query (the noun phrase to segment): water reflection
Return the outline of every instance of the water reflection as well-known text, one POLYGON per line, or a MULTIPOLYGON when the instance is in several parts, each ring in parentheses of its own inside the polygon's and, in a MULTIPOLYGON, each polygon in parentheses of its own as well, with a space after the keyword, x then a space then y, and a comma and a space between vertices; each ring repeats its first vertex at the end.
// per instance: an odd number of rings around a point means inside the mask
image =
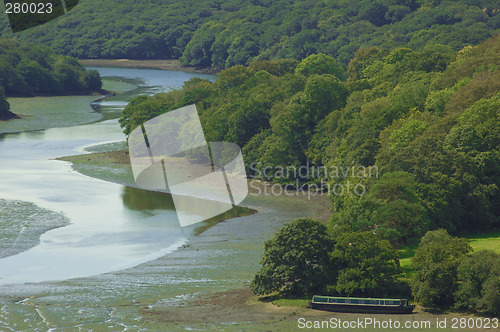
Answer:
MULTIPOLYGON (((1 198, 31 202, 44 209, 59 212, 70 220, 70 225, 49 231, 34 239, 38 244, 30 249, 14 255, 0 259, 0 284, 13 284, 54 280, 63 280, 94 275, 128 268, 160 257, 183 245, 192 234, 193 228, 181 229, 173 205, 172 197, 167 194, 126 187, 84 176, 71 170, 69 165, 52 159, 77 153, 92 144, 121 141, 124 137, 116 119, 119 112, 105 107, 100 109, 105 117, 98 123, 14 134, 0 135, 0 167, 1 198)), ((30 99, 29 107, 38 110, 33 104, 39 100, 46 101, 45 105, 51 115, 61 121, 56 124, 67 126, 75 123, 74 118, 88 110, 91 97, 72 96, 30 99), (60 119, 62 113, 66 116, 60 119)), ((162 85, 161 77, 177 88, 185 81, 194 75, 182 73, 170 73, 154 72, 155 80, 145 80, 148 86, 157 84, 162 85)), ((32 122, 37 122, 32 129, 45 127, 46 123, 38 124, 40 118, 49 123, 53 119, 45 116, 45 108, 37 112, 32 122)), ((211 208, 206 202, 185 201, 187 206, 191 204, 201 211, 211 208)), ((127 100, 128 95, 123 94, 105 101, 114 103, 111 108, 127 100)), ((120 71, 121 76, 141 75, 139 71, 120 71)), ((21 224, 25 221, 20 217, 16 222, 21 224)), ((109 69, 108 74, 115 70, 109 69)))
MULTIPOLYGON (((123 186, 122 194, 121 196, 125 207, 130 210, 141 211, 167 210, 176 211, 173 200, 172 195, 167 193, 156 191, 150 191, 132 187, 123 186)), ((193 197, 177 196, 179 207, 178 213, 184 213, 188 210, 190 215, 208 215, 214 207, 213 201, 193 197)), ((222 221, 232 218, 250 215, 258 212, 249 208, 238 206, 233 206, 230 210, 206 220, 201 224, 196 226, 195 234, 199 234, 211 226, 222 221)))
POLYGON ((172 197, 171 195, 167 193, 150 191, 132 187, 124 186, 123 189, 122 197, 124 205, 129 209, 134 210, 154 210, 158 209, 171 210, 175 210, 175 208, 172 197))

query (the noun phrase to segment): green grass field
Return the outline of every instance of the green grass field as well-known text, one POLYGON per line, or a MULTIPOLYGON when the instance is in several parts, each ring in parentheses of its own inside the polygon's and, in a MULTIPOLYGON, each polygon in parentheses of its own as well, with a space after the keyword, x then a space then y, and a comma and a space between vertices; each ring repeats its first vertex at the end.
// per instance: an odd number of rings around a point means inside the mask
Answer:
POLYGON ((486 234, 469 237, 469 244, 473 247, 474 251, 485 250, 490 250, 500 254, 500 232, 495 233, 486 234))
MULTIPOLYGON (((493 251, 500 254, 500 232, 494 232, 496 233, 474 235, 467 238, 469 243, 474 251, 487 250, 493 251)), ((398 250, 400 257, 400 264, 404 274, 404 278, 410 277, 413 271, 411 268, 411 259, 414 255, 417 248, 416 244, 415 246, 405 247, 398 250)))
POLYGON ((310 301, 310 298, 301 298, 297 299, 281 298, 283 299, 279 299, 272 301, 273 304, 279 307, 291 306, 304 307, 307 305, 308 301, 310 301))

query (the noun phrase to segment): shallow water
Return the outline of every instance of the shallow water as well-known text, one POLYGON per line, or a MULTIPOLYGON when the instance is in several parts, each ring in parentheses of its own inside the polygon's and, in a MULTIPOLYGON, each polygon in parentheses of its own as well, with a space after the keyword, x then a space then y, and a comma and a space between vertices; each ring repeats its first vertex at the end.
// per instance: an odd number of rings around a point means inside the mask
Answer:
MULTIPOLYGON (((98 329, 124 330, 129 329, 186 329, 190 325, 162 326, 144 319, 146 312, 174 305, 182 305, 186 299, 202 294, 245 285, 258 268, 263 242, 287 221, 297 217, 312 215, 317 207, 311 202, 280 197, 248 197, 243 204, 258 209, 259 213, 222 222, 195 236, 197 227, 180 229, 174 211, 169 209, 170 202, 165 198, 165 206, 158 206, 156 200, 162 201, 164 194, 137 191, 117 184, 102 181, 76 173, 68 163, 51 159, 58 157, 80 153, 89 145, 110 142, 122 141, 124 137, 114 117, 119 107, 132 97, 134 93, 124 93, 101 102, 100 108, 106 120, 92 124, 0 136, 0 182, 2 186, 0 198, 33 202, 43 208, 62 213, 72 224, 43 233, 40 244, 22 253, 0 259, 0 330, 31 331, 35 330, 98 329)), ((121 76, 127 83, 144 81, 143 86, 133 91, 150 91, 147 86, 164 84, 161 77, 172 72, 127 69, 97 68, 104 75, 121 76)), ((175 73, 172 82, 153 89, 165 90, 196 74, 175 73)))
MULTIPOLYGON (((87 177, 72 171, 67 163, 55 161, 51 159, 82 151, 82 147, 99 143, 125 140, 116 119, 85 125, 50 129, 34 132, 4 135, 0 142, 1 157, 0 162, 0 182, 2 186, 1 198, 28 201, 34 203, 43 208, 61 212, 71 221, 70 225, 52 230, 42 235, 38 245, 24 252, 0 260, 0 284, 35 282, 51 280, 64 280, 77 277, 89 276, 130 267, 158 257, 182 245, 192 230, 180 228, 175 212, 167 201, 163 209, 131 209, 123 202, 121 186, 87 177)), ((104 76, 123 76, 126 81, 139 81, 138 76, 144 77, 139 89, 169 89, 180 86, 190 75, 183 73, 168 73, 151 70, 120 70, 103 68, 100 73, 104 76)), ((88 108, 90 105, 71 104, 71 98, 80 102, 81 97, 56 97, 52 104, 52 115, 56 117, 78 112, 79 108, 88 108)), ((112 108, 111 112, 124 107, 126 102, 123 98, 126 93, 118 97, 103 100, 98 103, 102 112, 109 115, 107 108, 112 108)), ((43 110, 50 109, 50 98, 44 98, 42 106, 36 104, 34 99, 16 99, 17 104, 28 104, 30 108, 43 110)))
POLYGON ((7 98, 10 105, 10 110, 21 117, 21 119, 14 119, 7 121, 0 121, 0 133, 17 132, 39 130, 49 127, 63 127, 83 124, 100 120, 103 116, 93 110, 90 103, 98 97, 94 96, 57 96, 54 97, 7 98))

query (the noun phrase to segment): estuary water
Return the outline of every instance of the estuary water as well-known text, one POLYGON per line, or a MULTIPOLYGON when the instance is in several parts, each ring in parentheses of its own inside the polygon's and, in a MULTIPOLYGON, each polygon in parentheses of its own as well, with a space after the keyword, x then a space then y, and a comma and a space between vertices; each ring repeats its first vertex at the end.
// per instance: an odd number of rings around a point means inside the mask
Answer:
MULTIPOLYGON (((117 85, 128 86, 119 95, 99 101, 94 107, 101 113, 91 115, 96 119, 94 123, 35 131, 0 135, 0 199, 28 202, 65 216, 70 224, 46 232, 40 236, 39 243, 28 250, 0 259, 0 330, 25 331, 70 330, 136 330, 158 328, 170 330, 200 328, 192 324, 165 326, 154 324, 144 318, 145 312, 183 304, 185 300, 198 295, 246 285, 259 266, 263 242, 285 223, 297 217, 312 216, 318 207, 305 200, 286 197, 248 197, 243 204, 256 209, 260 212, 250 216, 234 218, 218 224, 198 235, 201 224, 181 229, 170 201, 165 200, 165 206, 132 207, 129 201, 132 193, 136 200, 164 199, 161 193, 152 193, 88 177, 73 170, 70 164, 53 158, 83 153, 90 146, 108 143, 123 142, 125 138, 117 121, 120 111, 134 95, 151 94, 179 87, 192 76, 199 76, 214 80, 214 76, 152 70, 109 68, 95 68, 117 85)), ((20 214, 16 223, 24 224, 26 216, 20 214)), ((21 232, 30 226, 23 225, 21 232)), ((59 108, 54 98, 54 108, 59 108)))
MULTIPOLYGON (((85 125, 57 128, 25 133, 4 135, 0 141, 0 181, 2 188, 0 198, 32 202, 40 207, 64 214, 70 221, 70 225, 49 231, 41 236, 39 244, 24 252, 0 260, 0 284, 6 284, 60 280, 93 275, 131 267, 158 257, 184 244, 190 230, 180 228, 175 211, 166 208, 157 211, 128 209, 123 203, 120 186, 81 175, 73 171, 68 163, 53 161, 54 158, 83 152, 83 147, 95 144, 125 140, 116 118, 85 125)), ((120 77, 124 80, 139 82, 142 93, 153 93, 178 88, 193 75, 180 72, 164 72, 156 70, 139 70, 104 68, 100 70, 102 77, 120 77)), ((102 113, 112 113, 127 104, 123 97, 103 100, 99 106, 102 113)))

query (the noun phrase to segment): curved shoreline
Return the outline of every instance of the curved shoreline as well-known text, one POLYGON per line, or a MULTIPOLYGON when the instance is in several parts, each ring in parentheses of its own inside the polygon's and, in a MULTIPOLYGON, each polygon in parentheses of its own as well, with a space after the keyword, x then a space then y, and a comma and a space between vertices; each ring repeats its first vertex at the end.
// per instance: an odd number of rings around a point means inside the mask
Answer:
MULTIPOLYGON (((200 237, 196 236, 197 240, 189 243, 185 248, 178 249, 176 254, 170 256, 162 259, 148 262, 129 270, 123 270, 96 276, 90 278, 92 285, 96 284, 107 289, 110 285, 106 284, 100 285, 101 281, 106 282, 107 280, 117 282, 126 280, 128 274, 134 275, 132 279, 136 280, 138 275, 148 275, 149 269, 153 269, 153 274, 157 273, 163 277, 166 267, 175 266, 175 263, 179 261, 183 262, 182 266, 186 267, 184 271, 190 271, 191 263, 195 269, 200 270, 203 277, 200 281, 200 286, 205 282, 205 278, 210 279, 206 274, 206 268, 203 264, 214 264, 213 257, 217 257, 218 253, 225 250, 228 260, 234 252, 235 248, 239 250, 249 250, 249 247, 241 247, 240 238, 247 239, 249 234, 243 233, 239 233, 235 237, 231 238, 225 231, 222 233, 217 233, 218 229, 228 230, 226 226, 238 228, 238 233, 245 224, 250 228, 259 227, 247 221, 254 220, 253 216, 248 217, 236 218, 231 218, 232 222, 224 223, 211 227, 200 237), (207 252, 217 254, 202 262, 201 264, 198 259, 204 259, 207 252), (230 243, 232 247, 220 247, 226 245, 230 243), (192 258, 197 257, 196 260, 192 258), (141 271, 146 271, 145 273, 141 271)), ((294 205, 293 200, 300 199, 305 206, 309 202, 304 201, 302 197, 298 198, 291 197, 286 199, 286 204, 282 206, 280 205, 275 206, 274 201, 270 198, 266 200, 268 204, 264 209, 269 211, 265 211, 260 214, 260 221, 264 224, 268 224, 274 221, 274 227, 279 226, 288 219, 282 215, 286 214, 287 204, 294 205), (273 208, 269 209, 270 205, 273 208)), ((244 279, 241 280, 238 274, 243 272, 236 269, 233 264, 225 258, 219 261, 220 267, 227 270, 222 278, 219 271, 213 281, 216 286, 218 282, 226 284, 225 280, 227 275, 236 274, 237 286, 245 287, 245 282, 241 282, 247 278, 246 274, 241 275, 244 279)), ((51 298, 48 304, 42 300, 38 300, 44 296, 32 290, 30 286, 26 292, 31 298, 27 301, 31 304, 36 304, 37 308, 48 311, 57 306, 59 302, 51 298)), ((162 297, 166 297, 171 296, 171 293, 165 293, 168 295, 160 295, 159 298, 155 291, 154 295, 148 293, 143 289, 137 289, 137 293, 130 295, 135 301, 135 296, 142 298, 146 298, 147 304, 150 301, 156 302, 157 301, 161 303, 162 297)), ((87 287, 89 279, 73 279, 65 282, 64 287, 70 289, 62 293, 66 297, 68 296, 66 292, 73 296, 74 287, 87 287)), ((260 232, 254 236, 252 232, 253 237, 248 240, 252 246, 260 247, 260 232)), ((126 304, 127 309, 136 312, 141 313, 142 309, 132 302, 126 304)), ((181 288, 180 292, 185 292, 189 294, 194 294, 194 300, 200 300, 196 289, 187 288, 185 291, 181 288)), ((116 303, 122 303, 123 299, 119 297, 110 299, 111 304, 105 305, 108 307, 117 307, 116 303)), ((102 169, 108 169, 108 171, 113 169, 113 165, 106 165, 105 160, 97 158, 98 162, 103 162, 102 169)), ((73 303, 72 306, 85 308, 86 303, 77 301, 84 301, 80 299, 73 303)), ((219 290, 222 286, 214 287, 210 286, 203 288, 211 292, 219 290)), ((248 257, 241 255, 238 259, 245 259, 244 268, 240 269, 249 269, 245 266, 249 263, 248 257)), ((23 308, 26 306, 20 305, 9 304, 9 309, 18 308, 23 308)), ((207 310, 211 311, 213 308, 211 304, 203 305, 203 310, 207 310)), ((46 287, 46 282, 35 286, 37 289, 46 287)), ((146 325, 155 320, 148 317, 146 317, 146 325)), ((92 157, 89 159, 88 155, 84 155, 86 159, 82 159, 87 161, 92 161, 92 157)), ((249 261, 257 260, 258 255, 253 254, 253 258, 249 261)), ((141 282, 150 282, 150 280, 142 278, 141 282)), ((196 318, 194 317, 187 320, 196 322, 196 318)), ((24 293, 25 289, 22 285, 20 291, 24 293)), ((171 327, 173 325, 168 322, 165 326, 171 327)), ((70 311, 61 310, 66 314, 70 311)), ((160 280, 159 285, 163 283, 163 280, 160 280)), ((226 283, 231 286, 231 281, 226 283)), ((194 279, 198 278, 195 273, 194 279)), ((108 323, 101 322, 107 326, 108 323)), ((328 210, 328 205, 324 205, 328 210)), ((280 200, 283 204, 284 199, 280 200)), ((95 296, 101 295, 96 293, 95 296)), ((191 325, 188 321, 187 325, 191 325)), ((186 281, 188 284, 190 281, 186 281)), ((18 300, 24 300, 22 298, 18 300)))
MULTIPOLYGON (((223 327, 230 325, 240 326, 244 329, 253 329, 257 327, 264 329, 281 330, 291 330, 297 327, 297 321, 299 317, 309 321, 329 321, 333 318, 341 320, 363 320, 371 316, 366 314, 344 313, 338 313, 309 309, 304 306, 292 305, 282 307, 265 298, 252 294, 246 282, 242 282, 239 287, 229 289, 222 291, 216 289, 212 291, 193 294, 187 294, 185 299, 178 304, 166 305, 153 305, 141 310, 145 322, 152 323, 159 326, 185 326, 196 327, 201 329, 223 327)), ((126 155, 121 150, 66 157, 61 158, 71 163, 74 170, 79 171, 73 165, 92 164, 98 164, 110 171, 128 164, 126 155)), ((378 320, 386 320, 399 321, 402 325, 407 321, 419 320, 436 321, 437 317, 450 320, 454 318, 471 317, 478 317, 467 313, 446 312, 438 315, 418 306, 412 315, 381 314, 376 316, 378 320)), ((312 205, 323 206, 310 217, 321 219, 325 223, 330 214, 327 194, 314 196, 312 205)), ((181 248, 177 249, 177 255, 184 256, 190 254, 197 254, 198 241, 189 242, 181 248)), ((258 205, 251 207, 257 209, 259 214, 266 210, 258 205)), ((237 224, 241 216, 231 216, 230 218, 237 224)), ((295 196, 288 196, 284 194, 282 198, 293 200, 295 196)), ((240 219, 248 223, 251 216, 240 219)), ((278 207, 274 214, 279 213, 280 206, 278 207)), ((305 197, 295 198, 304 201, 305 197)), ((216 224, 206 227, 211 229, 216 224)), ((267 185, 261 181, 260 185, 267 185)), ((201 237, 201 242, 206 243, 201 237)), ((265 198, 263 194, 259 198, 265 198)))
POLYGON ((210 67, 201 68, 185 66, 182 65, 179 60, 144 60, 122 59, 78 59, 79 63, 87 67, 109 67, 122 68, 145 69, 154 69, 172 71, 178 71, 191 73, 208 74, 216 74, 221 71, 210 67))
MULTIPOLYGON (((125 186, 138 188, 133 178, 128 151, 124 150, 112 151, 94 152, 56 158, 59 160, 71 163, 72 169, 84 175, 106 181, 111 182, 125 186)), ((325 223, 328 221, 330 214, 330 208, 331 202, 325 193, 321 193, 309 196, 305 195, 290 195, 298 191, 291 189, 284 189, 280 195, 272 195, 273 197, 294 198, 301 200, 309 200, 315 205, 322 206, 313 218, 318 219, 325 223)), ((266 197, 265 193, 270 191, 263 190, 270 184, 259 180, 252 179, 252 186, 249 186, 249 196, 259 197, 266 197)))
POLYGON ((61 213, 42 208, 33 203, 19 200, 9 200, 0 198, 0 235, 2 240, 0 243, 0 259, 6 257, 15 255, 34 247, 40 243, 40 236, 45 233, 51 230, 69 225, 70 221, 61 213), (24 217, 20 219, 18 214, 22 214, 24 217))
MULTIPOLYGON (((33 124, 34 128, 28 128, 9 130, 7 127, 5 131, 0 128, 0 136, 6 134, 15 134, 19 133, 41 131, 58 127, 68 127, 78 125, 84 125, 100 121, 102 119, 102 115, 91 106, 92 104, 113 95, 99 95, 101 96, 92 95, 51 96, 51 97, 46 96, 24 97, 12 97, 10 98, 23 99, 27 101, 35 100, 35 98, 53 98, 76 97, 89 97, 90 101, 88 104, 88 108, 83 112, 77 112, 82 116, 89 116, 89 114, 100 114, 99 118, 95 119, 86 119, 82 118, 82 121, 71 124, 64 124, 58 125, 51 121, 41 124, 37 122, 33 124)), ((21 121, 32 118, 43 118, 52 115, 50 114, 25 114, 25 111, 14 113, 17 116, 4 121, 0 121, 0 124, 18 120, 21 121)), ((30 127, 30 124, 23 123, 26 125, 30 127)))

